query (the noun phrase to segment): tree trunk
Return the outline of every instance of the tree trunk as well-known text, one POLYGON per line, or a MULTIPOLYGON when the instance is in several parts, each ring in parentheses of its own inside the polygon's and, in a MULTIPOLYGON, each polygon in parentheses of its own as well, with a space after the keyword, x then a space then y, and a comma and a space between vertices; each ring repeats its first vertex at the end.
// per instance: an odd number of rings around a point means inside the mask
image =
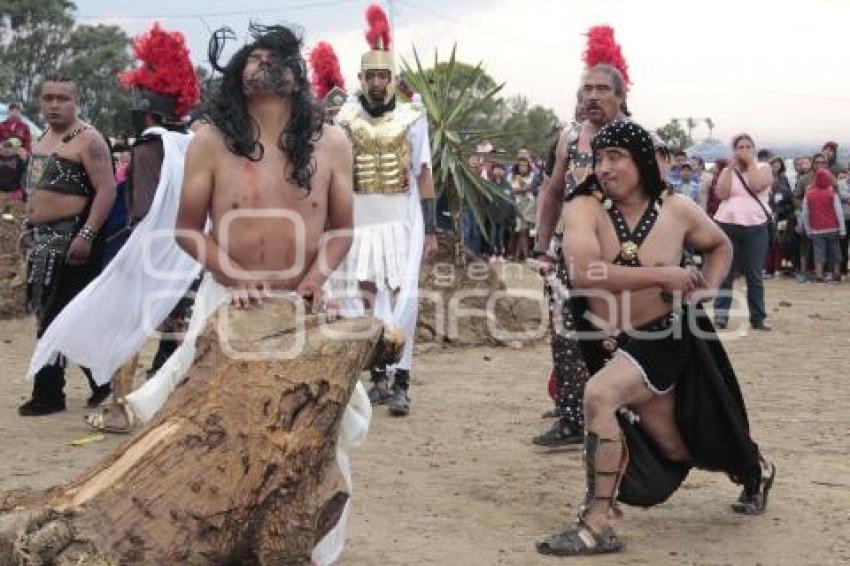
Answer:
POLYGON ((163 409, 131 440, 77 481, 28 499, 32 503, 0 515, 0 564, 118 565, 131 564, 309 564, 312 548, 336 523, 348 496, 334 457, 340 421, 361 369, 369 365, 375 356, 396 357, 401 347, 394 341, 389 349, 383 327, 372 318, 345 319, 323 326, 317 316, 300 316, 291 302, 274 301, 255 311, 218 310, 198 342, 197 357, 186 382, 176 390, 163 409), (292 359, 269 359, 300 344, 300 354, 292 359), (302 333, 295 325, 300 321, 306 328, 302 333))

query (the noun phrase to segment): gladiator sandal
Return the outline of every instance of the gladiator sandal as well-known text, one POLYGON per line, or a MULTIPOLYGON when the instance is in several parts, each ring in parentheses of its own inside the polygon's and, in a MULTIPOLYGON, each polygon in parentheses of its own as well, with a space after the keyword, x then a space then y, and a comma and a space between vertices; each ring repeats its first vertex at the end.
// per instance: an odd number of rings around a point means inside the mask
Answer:
POLYGON ((121 398, 109 407, 105 408, 99 412, 89 414, 84 417, 84 422, 93 429, 97 431, 115 434, 127 434, 131 432, 136 424, 137 420, 132 410, 126 403, 125 399, 121 398))
POLYGON ((776 466, 772 463, 767 461, 759 457, 760 471, 757 480, 753 485, 745 486, 737 501, 731 504, 732 510, 737 513, 749 515, 758 515, 764 513, 767 506, 769 493, 773 485, 776 473, 776 466))
POLYGON ((598 531, 586 522, 587 513, 598 500, 608 501, 608 516, 621 517, 622 513, 616 505, 616 499, 620 484, 628 462, 628 454, 622 434, 619 439, 601 438, 593 431, 585 431, 585 441, 584 456, 587 475, 587 490, 583 501, 579 507, 577 520, 563 531, 543 538, 537 542, 536 547, 541 554, 563 556, 576 556, 618 552, 625 548, 610 525, 598 531), (597 460, 600 450, 612 449, 616 445, 620 446, 619 461, 615 469, 597 470, 597 460), (599 482, 603 478, 608 481, 599 482))
POLYGON ((98 431, 116 434, 127 434, 131 431, 136 421, 132 412, 126 404, 125 399, 133 390, 135 374, 138 367, 138 353, 115 372, 112 381, 113 404, 98 412, 89 414, 84 417, 84 422, 92 428, 98 431))
POLYGON ((628 462, 628 452, 621 432, 619 439, 600 438, 594 431, 586 431, 584 453, 587 487, 584 500, 578 510, 579 517, 583 518, 597 500, 608 501, 608 515, 618 518, 623 514, 616 503, 619 487, 628 462), (614 470, 597 470, 597 459, 600 451, 617 445, 620 447, 619 462, 614 470), (599 476, 606 478, 613 478, 613 485, 608 489, 599 485, 599 476), (599 495, 600 486, 607 495, 599 495))

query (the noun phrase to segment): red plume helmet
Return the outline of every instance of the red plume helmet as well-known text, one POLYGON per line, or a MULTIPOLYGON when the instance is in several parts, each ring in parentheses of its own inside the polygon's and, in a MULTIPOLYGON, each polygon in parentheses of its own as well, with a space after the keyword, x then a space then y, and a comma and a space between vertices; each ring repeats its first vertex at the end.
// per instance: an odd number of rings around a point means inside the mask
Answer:
POLYGON ((328 43, 324 41, 320 41, 313 49, 310 53, 309 58, 311 67, 313 72, 312 83, 316 98, 323 99, 332 88, 337 87, 343 90, 345 89, 345 83, 340 70, 340 66, 338 58, 332 46, 328 43))
POLYGON ((366 38, 372 50, 378 50, 389 51, 391 47, 391 34, 389 22, 386 14, 382 7, 376 4, 371 4, 366 11, 366 17, 369 27, 366 32, 366 38))
POLYGON ((198 81, 183 34, 179 32, 167 32, 156 22, 151 29, 134 40, 133 47, 135 56, 141 64, 137 69, 119 74, 122 85, 127 87, 147 90, 162 96, 175 97, 175 111, 178 116, 186 115, 198 102, 200 93, 198 81))
POLYGON ((621 46, 614 40, 614 29, 608 25, 592 26, 587 33, 587 46, 582 56, 587 68, 591 68, 596 65, 603 64, 611 65, 620 72, 626 85, 631 84, 628 72, 628 66, 622 53, 621 46))

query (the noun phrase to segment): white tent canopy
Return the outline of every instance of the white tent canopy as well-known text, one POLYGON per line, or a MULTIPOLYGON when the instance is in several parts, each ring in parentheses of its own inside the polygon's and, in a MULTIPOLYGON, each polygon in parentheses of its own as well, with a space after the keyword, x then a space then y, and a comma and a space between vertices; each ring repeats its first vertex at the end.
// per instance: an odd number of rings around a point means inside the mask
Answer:
POLYGON ((707 138, 687 148, 685 151, 689 157, 700 157, 707 163, 711 163, 716 161, 721 158, 727 158, 731 155, 731 150, 728 145, 716 139, 711 138, 707 138))

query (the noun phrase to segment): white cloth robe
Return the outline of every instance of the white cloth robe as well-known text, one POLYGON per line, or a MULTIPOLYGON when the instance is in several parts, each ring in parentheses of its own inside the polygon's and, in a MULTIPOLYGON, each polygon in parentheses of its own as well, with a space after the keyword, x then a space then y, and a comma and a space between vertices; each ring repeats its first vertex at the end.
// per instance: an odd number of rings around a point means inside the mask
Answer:
MULTIPOLYGON (((173 234, 180 200, 186 151, 192 136, 151 128, 144 133, 159 134, 163 140, 164 156, 159 185, 149 212, 104 272, 71 302, 53 322, 38 342, 30 364, 29 378, 61 353, 74 363, 90 368, 99 385, 110 381, 114 372, 139 351, 150 334, 184 295, 201 271, 201 266, 177 245, 173 234), (156 245, 151 244, 150 237, 155 237, 156 245)), ((199 288, 185 340, 159 371, 138 389, 126 397, 126 402, 136 418, 145 424, 164 406, 172 392, 183 380, 194 361, 197 338, 209 317, 227 298, 227 290, 207 275, 199 288)), ((348 452, 365 441, 371 416, 371 406, 363 386, 359 381, 342 418, 337 447, 337 461, 350 494, 353 490, 348 452)), ((350 514, 350 498, 337 525, 315 546, 312 558, 315 563, 322 566, 334 563, 343 551, 347 521, 350 514)))
POLYGON ((91 369, 96 384, 101 385, 109 382, 116 371, 142 348, 144 343, 184 295, 201 270, 201 266, 178 246, 174 238, 174 229, 181 193, 185 156, 192 134, 180 134, 160 128, 150 128, 144 133, 159 135, 163 143, 164 156, 159 183, 149 212, 135 228, 125 244, 106 269, 67 305, 50 325, 37 343, 29 366, 28 377, 32 378, 42 367, 54 361, 59 353, 75 364, 91 369))

